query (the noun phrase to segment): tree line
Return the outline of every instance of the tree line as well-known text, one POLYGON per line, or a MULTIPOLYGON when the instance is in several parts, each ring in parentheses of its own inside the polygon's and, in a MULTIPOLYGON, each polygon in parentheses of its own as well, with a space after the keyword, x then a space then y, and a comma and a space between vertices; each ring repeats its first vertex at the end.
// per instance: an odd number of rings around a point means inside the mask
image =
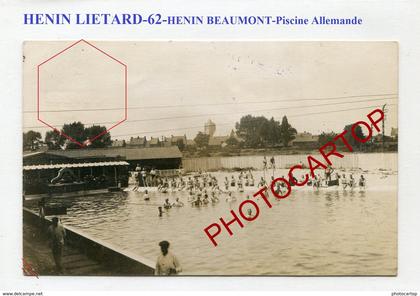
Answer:
MULTIPOLYGON (((272 117, 269 119, 263 116, 257 116, 247 115, 242 117, 235 125, 235 133, 237 137, 231 136, 224 142, 230 147, 258 149, 259 148, 286 147, 290 146, 291 141, 295 139, 298 131, 288 122, 287 116, 283 116, 281 123, 272 117)), ((23 150, 37 150, 43 142, 52 150, 63 149, 71 149, 80 148, 77 144, 67 139, 62 133, 66 134, 80 143, 84 143, 107 130, 105 126, 94 125, 86 128, 82 122, 72 122, 74 123, 64 124, 60 131, 48 131, 45 135, 44 141, 40 133, 31 130, 23 134, 23 150)), ((92 148, 102 148, 112 146, 111 136, 108 132, 86 146, 92 148)), ((351 128, 353 124, 349 124, 342 129, 347 131, 345 137, 350 144, 357 150, 361 150, 369 146, 372 143, 367 143, 363 144, 356 141, 351 135, 351 128)), ((197 147, 202 149, 208 147, 210 136, 200 131, 194 139, 197 147)), ((318 138, 318 143, 319 147, 333 140, 339 134, 334 132, 322 132, 318 138)), ((365 138, 362 128, 358 125, 355 130, 356 135, 360 138, 365 138)))
MULTIPOLYGON (((44 140, 42 141, 42 137, 40 133, 31 130, 23 134, 23 150, 34 150, 38 149, 43 141, 48 146, 48 149, 54 150, 63 149, 71 149, 80 148, 80 146, 66 138, 62 133, 63 133, 72 138, 80 143, 85 143, 91 139, 107 130, 105 126, 94 125, 86 128, 82 122, 72 122, 74 123, 64 124, 60 131, 50 131, 46 132, 44 140)), ((112 145, 111 137, 109 133, 105 133, 105 134, 91 142, 86 146, 90 148, 103 148, 112 145)))
MULTIPOLYGON (((229 146, 239 146, 246 148, 260 148, 284 146, 285 147, 289 146, 291 141, 296 137, 297 132, 288 121, 287 116, 283 116, 281 123, 273 118, 269 119, 263 116, 257 116, 248 115, 241 117, 240 121, 236 123, 235 127, 237 136, 243 140, 240 144, 238 139, 232 136, 225 142, 229 146)), ((209 135, 202 132, 199 132, 194 140, 198 148, 202 148, 207 147, 209 142, 209 135)))

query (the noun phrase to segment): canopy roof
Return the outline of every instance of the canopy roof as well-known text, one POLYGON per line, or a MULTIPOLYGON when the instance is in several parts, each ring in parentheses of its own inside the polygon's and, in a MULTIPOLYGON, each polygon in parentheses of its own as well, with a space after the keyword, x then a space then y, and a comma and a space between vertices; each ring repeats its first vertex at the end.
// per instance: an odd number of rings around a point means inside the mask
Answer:
POLYGON ((91 167, 112 166, 128 166, 129 164, 128 162, 124 161, 111 161, 109 162, 98 162, 78 163, 56 164, 37 165, 33 165, 23 166, 23 170, 42 170, 51 169, 72 168, 91 167))

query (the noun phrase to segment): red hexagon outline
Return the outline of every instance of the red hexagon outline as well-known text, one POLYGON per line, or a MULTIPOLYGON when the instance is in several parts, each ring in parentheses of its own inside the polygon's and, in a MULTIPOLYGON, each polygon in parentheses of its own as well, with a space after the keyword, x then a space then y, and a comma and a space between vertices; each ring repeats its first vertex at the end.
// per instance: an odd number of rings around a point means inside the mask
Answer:
POLYGON ((87 44, 108 57, 122 65, 124 68, 124 79, 125 89, 124 94, 125 104, 124 119, 118 122, 105 131, 96 136, 92 138, 88 139, 90 143, 107 133, 112 129, 127 120, 128 101, 127 72, 127 65, 122 62, 104 51, 100 49, 84 39, 80 39, 54 55, 49 58, 43 62, 37 65, 37 120, 55 131, 69 140, 76 144, 81 148, 86 148, 88 141, 83 144, 74 139, 41 119, 40 116, 39 104, 40 100, 40 67, 58 56, 74 46, 82 42, 87 44))

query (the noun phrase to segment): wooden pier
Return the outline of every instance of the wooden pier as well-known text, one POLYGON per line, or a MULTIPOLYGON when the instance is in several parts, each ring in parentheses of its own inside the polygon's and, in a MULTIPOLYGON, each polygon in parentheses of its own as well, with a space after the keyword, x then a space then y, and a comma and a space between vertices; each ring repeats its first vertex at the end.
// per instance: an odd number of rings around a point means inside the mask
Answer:
MULTIPOLYGON (((117 247, 101 240, 92 237, 72 227, 64 225, 66 232, 66 242, 63 257, 63 264, 64 270, 60 275, 107 276, 150 276, 154 274, 154 265, 152 261, 127 251, 121 250, 117 247)), ((41 219, 35 211, 25 208, 23 210, 23 259, 32 266, 38 275, 59 275, 56 270, 46 234, 46 229, 51 223, 50 219, 46 218, 44 222, 44 229, 41 229, 41 219)))

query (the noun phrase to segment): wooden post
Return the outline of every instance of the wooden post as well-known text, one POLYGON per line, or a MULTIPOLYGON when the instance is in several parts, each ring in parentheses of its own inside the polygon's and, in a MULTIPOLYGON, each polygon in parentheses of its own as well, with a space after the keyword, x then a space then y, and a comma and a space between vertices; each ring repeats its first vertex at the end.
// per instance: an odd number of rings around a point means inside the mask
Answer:
POLYGON ((117 173, 117 169, 115 165, 114 167, 114 171, 115 185, 118 186, 117 173))

